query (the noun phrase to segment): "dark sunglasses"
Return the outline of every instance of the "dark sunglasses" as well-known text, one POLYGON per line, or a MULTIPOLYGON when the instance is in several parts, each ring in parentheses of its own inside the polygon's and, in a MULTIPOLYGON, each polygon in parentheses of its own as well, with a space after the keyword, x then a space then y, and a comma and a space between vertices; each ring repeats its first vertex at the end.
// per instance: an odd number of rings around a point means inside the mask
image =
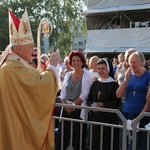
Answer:
POLYGON ((37 57, 37 54, 32 54, 33 57, 37 57))

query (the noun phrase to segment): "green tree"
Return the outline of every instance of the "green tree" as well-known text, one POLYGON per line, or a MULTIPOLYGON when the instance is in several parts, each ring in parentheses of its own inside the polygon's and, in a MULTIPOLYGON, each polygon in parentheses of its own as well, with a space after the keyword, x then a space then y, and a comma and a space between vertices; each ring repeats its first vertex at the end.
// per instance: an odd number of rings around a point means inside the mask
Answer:
POLYGON ((2 5, 0 5, 0 51, 3 51, 5 48, 9 43, 8 40, 9 42, 9 36, 8 38, 9 33, 8 35, 9 30, 7 29, 9 29, 8 26, 8 13, 6 7, 8 7, 6 3, 4 3, 2 8, 2 5))

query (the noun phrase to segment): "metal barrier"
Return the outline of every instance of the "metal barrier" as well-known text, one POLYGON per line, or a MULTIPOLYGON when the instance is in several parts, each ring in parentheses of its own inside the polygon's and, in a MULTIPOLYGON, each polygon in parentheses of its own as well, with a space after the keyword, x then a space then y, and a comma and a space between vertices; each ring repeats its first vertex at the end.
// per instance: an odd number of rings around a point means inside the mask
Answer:
MULTIPOLYGON (((64 108, 69 106, 71 108, 80 109, 84 109, 85 111, 85 118, 84 120, 80 120, 69 118, 65 118, 61 116, 53 116, 54 122, 57 120, 62 120, 62 130, 63 128, 63 124, 64 120, 70 121, 71 123, 71 132, 72 130, 73 132, 73 122, 80 122, 80 126, 82 127, 83 123, 89 124, 90 126, 90 135, 92 134, 92 126, 95 125, 99 125, 102 127, 101 130, 103 131, 103 126, 104 127, 110 127, 111 129, 111 142, 110 144, 111 150, 113 150, 113 136, 114 128, 117 128, 122 130, 122 140, 120 150, 127 150, 127 138, 131 140, 132 142, 132 150, 136 150, 136 135, 138 130, 144 131, 147 132, 148 137, 147 140, 147 150, 149 150, 149 140, 150 130, 149 130, 142 128, 137 128, 137 123, 145 116, 149 116, 150 118, 150 113, 143 113, 136 118, 133 122, 133 128, 132 135, 131 135, 129 130, 127 130, 127 121, 120 111, 117 109, 110 109, 93 107, 85 106, 72 105, 66 104, 56 103, 56 107, 59 107, 64 108), (91 110, 93 110, 102 112, 113 113, 117 114, 118 118, 120 119, 122 123, 118 125, 114 124, 99 122, 88 121, 88 112, 91 110)), ((70 135, 70 150, 72 150, 72 131, 70 135)), ((89 150, 92 150, 92 140, 91 135, 90 137, 89 150)), ((82 150, 82 142, 80 142, 80 150, 82 150)), ((61 141, 63 141, 63 129, 62 132, 61 141)), ((61 144, 62 150, 63 150, 63 142, 61 142, 61 144)), ((82 141, 82 134, 80 137, 80 141, 82 141)), ((100 142, 101 144, 103 139, 101 138, 100 138, 100 142)), ((103 150, 101 145, 100 150, 103 150)), ((103 132, 102 132, 101 133, 101 137, 102 137, 103 132)), ((118 140, 118 144, 119 146, 119 142, 118 140)), ((80 134, 82 133, 81 131, 80 134)))
POLYGON ((132 148, 133 150, 138 148, 136 148, 136 141, 137 143, 136 138, 137 140, 136 136, 137 138, 137 133, 141 131, 146 132, 147 132, 147 143, 146 141, 147 145, 146 150, 150 150, 150 128, 149 130, 142 128, 137 127, 138 122, 140 122, 142 118, 146 117, 150 117, 150 113, 146 112, 145 112, 141 114, 133 121, 133 129, 132 144, 132 148))

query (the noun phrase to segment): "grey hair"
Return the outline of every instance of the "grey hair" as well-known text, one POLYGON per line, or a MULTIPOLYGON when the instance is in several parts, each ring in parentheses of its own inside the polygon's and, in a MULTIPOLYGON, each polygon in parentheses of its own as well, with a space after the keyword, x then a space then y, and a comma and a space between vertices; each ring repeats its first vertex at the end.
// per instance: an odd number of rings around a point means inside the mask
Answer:
POLYGON ((129 59, 133 56, 137 56, 142 63, 144 67, 145 66, 146 60, 145 59, 145 55, 144 57, 143 53, 139 52, 135 51, 137 52, 133 52, 129 57, 129 59))
POLYGON ((48 55, 46 54, 42 54, 41 57, 42 60, 45 56, 46 59, 48 59, 48 55))
POLYGON ((125 51, 125 56, 126 56, 128 52, 136 52, 136 49, 134 48, 130 48, 125 51))

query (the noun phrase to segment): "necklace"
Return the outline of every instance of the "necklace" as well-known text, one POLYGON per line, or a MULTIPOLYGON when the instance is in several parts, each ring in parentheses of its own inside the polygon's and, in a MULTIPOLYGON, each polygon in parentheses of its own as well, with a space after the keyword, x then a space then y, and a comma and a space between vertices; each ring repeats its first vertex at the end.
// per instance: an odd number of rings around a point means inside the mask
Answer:
POLYGON ((134 97, 136 94, 136 90, 135 89, 137 85, 138 81, 139 83, 140 78, 139 76, 137 80, 134 84, 134 77, 133 80, 133 93, 132 91, 133 95, 134 97))
POLYGON ((100 90, 97 94, 97 99, 99 99, 101 94, 100 90))

